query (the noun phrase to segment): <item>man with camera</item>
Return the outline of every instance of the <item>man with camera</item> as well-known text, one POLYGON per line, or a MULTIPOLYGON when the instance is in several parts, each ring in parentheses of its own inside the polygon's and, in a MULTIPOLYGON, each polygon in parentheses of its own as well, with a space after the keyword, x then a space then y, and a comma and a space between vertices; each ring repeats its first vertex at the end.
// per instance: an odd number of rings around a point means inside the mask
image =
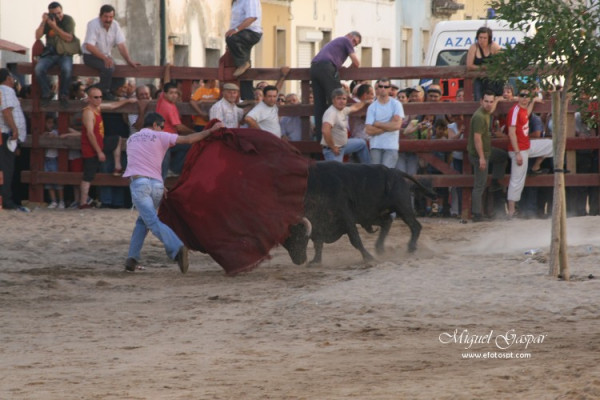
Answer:
POLYGON ((41 100, 42 106, 46 106, 54 95, 51 91, 50 83, 46 72, 55 65, 59 65, 60 71, 59 99, 62 107, 65 107, 68 103, 69 88, 72 72, 72 55, 80 53, 78 45, 73 49, 68 49, 76 43, 71 43, 76 39, 74 35, 75 23, 71 16, 63 14, 62 7, 58 2, 51 2, 48 6, 48 12, 42 14, 42 21, 35 32, 36 40, 40 40, 42 36, 46 35, 46 46, 37 63, 34 72, 41 89, 41 100))

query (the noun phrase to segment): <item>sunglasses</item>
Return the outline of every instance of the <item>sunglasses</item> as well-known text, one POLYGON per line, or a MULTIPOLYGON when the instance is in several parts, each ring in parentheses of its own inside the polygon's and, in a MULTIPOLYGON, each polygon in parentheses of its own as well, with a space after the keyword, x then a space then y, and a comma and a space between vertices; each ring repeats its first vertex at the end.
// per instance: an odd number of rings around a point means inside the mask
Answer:
POLYGON ((379 88, 389 89, 391 86, 392 85, 378 85, 379 88))
POLYGON ((517 95, 520 97, 528 97, 529 95, 529 93, 522 92, 517 95))
POLYGON ((102 96, 92 96, 92 98, 97 99, 101 99, 104 97, 102 96))

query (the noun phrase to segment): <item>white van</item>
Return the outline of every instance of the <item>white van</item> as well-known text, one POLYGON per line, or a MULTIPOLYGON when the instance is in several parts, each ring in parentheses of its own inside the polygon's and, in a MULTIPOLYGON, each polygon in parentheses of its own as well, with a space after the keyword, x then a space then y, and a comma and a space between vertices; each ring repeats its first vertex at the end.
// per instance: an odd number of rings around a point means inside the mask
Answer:
MULTIPOLYGON (((506 21, 493 19, 483 20, 468 20, 442 21, 436 24, 428 46, 424 66, 455 66, 466 65, 466 56, 469 48, 475 41, 476 32, 480 27, 487 26, 492 30, 492 39, 502 47, 511 46, 522 41, 525 36, 524 32, 511 29, 506 21)), ((441 80, 443 91, 443 99, 454 99, 456 91, 462 86, 462 79, 451 80, 441 80)), ((427 86, 432 83, 432 79, 420 81, 423 86, 427 86)))

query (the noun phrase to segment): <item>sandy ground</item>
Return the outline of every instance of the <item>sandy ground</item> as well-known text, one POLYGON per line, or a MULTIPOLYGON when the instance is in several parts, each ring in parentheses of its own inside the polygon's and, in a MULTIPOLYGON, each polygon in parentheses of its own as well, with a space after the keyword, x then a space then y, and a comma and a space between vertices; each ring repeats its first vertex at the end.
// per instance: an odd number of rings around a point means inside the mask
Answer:
MULTIPOLYGON (((38 209, 29 214, 13 211, 0 211, 0 399, 595 399, 600 398, 600 233, 598 216, 568 219, 571 283, 548 278, 549 221, 525 220, 461 224, 450 219, 422 219, 423 229, 417 253, 406 254, 407 229, 397 221, 386 243, 387 252, 373 268, 364 266, 346 238, 325 247, 323 267, 294 266, 282 247, 272 250, 273 258, 252 272, 229 278, 207 255, 192 252, 190 271, 183 276, 154 238, 145 243, 143 271, 127 274, 122 268, 136 213, 128 210, 55 211, 38 209), (523 254, 529 249, 541 249, 535 256, 523 254)), ((361 233, 369 249, 373 249, 375 235, 361 233)))

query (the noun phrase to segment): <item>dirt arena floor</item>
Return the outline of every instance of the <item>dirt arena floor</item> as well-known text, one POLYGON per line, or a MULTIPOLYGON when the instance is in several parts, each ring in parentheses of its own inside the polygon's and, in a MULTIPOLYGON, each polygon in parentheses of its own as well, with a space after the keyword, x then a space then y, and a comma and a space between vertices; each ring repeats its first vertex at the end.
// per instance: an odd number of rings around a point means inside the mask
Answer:
MULTIPOLYGON (((451 399, 600 399, 600 217, 569 218, 570 283, 548 277, 549 220, 520 220, 461 224, 451 219, 422 219, 423 229, 416 254, 406 254, 407 228, 395 221, 385 252, 374 267, 366 267, 346 238, 325 247, 323 267, 294 266, 283 248, 273 249, 271 259, 252 272, 229 278, 209 256, 193 252, 189 272, 183 276, 154 237, 146 241, 142 271, 127 273, 122 270, 136 213, 128 210, 61 211, 37 209, 28 214, 15 211, 0 211, 0 399, 451 399)), ((368 249, 373 249, 375 236, 360 231, 368 249)))

